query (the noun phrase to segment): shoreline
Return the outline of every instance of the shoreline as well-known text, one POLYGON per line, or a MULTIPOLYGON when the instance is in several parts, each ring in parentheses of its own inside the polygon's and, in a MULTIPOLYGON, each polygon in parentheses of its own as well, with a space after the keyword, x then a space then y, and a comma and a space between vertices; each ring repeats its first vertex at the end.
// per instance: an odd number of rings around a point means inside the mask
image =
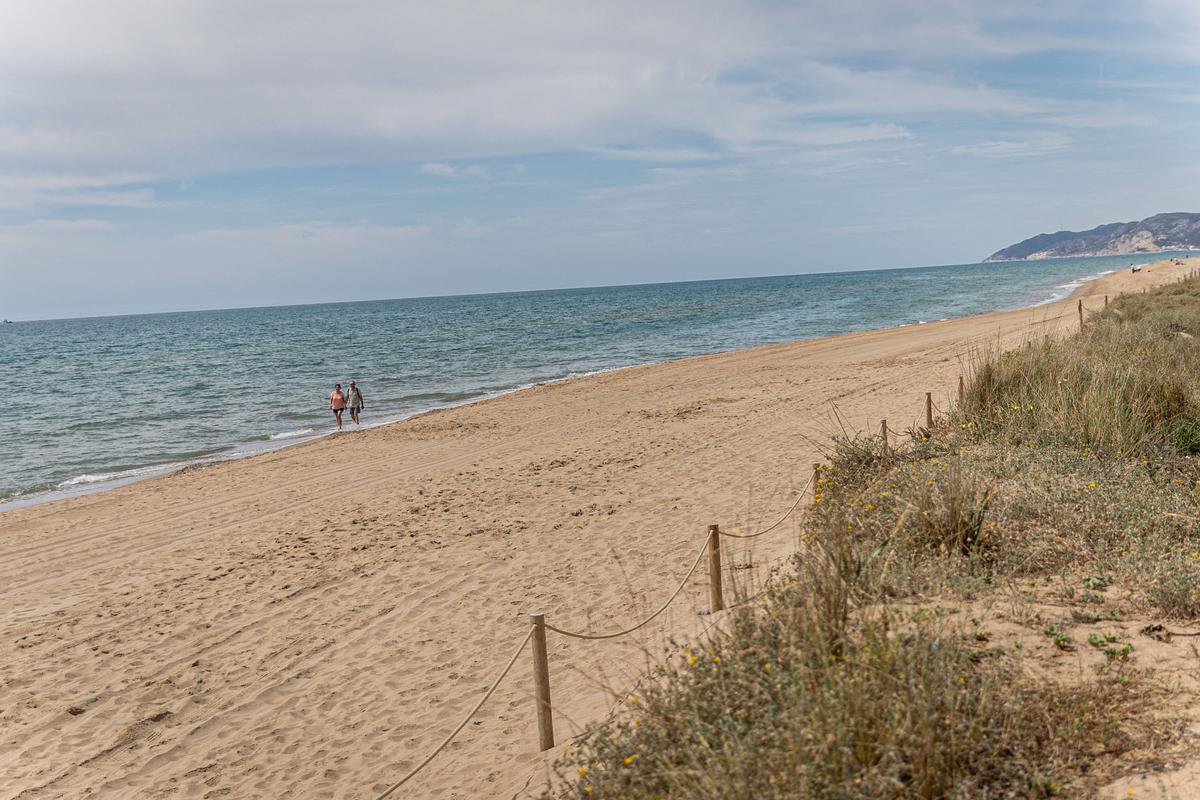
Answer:
MULTIPOLYGON (((355 433, 400 424, 427 414, 492 400, 539 386, 556 384, 637 367, 655 366, 685 359, 771 346, 823 340, 859 333, 901 330, 908 327, 1042 307, 1074 297, 1090 284, 1118 270, 1107 270, 1080 277, 1056 288, 1067 290, 1028 305, 996 309, 980 314, 949 317, 880 328, 868 328, 825 336, 764 343, 747 348, 738 348, 630 364, 523 384, 514 387, 398 415, 388 415, 379 421, 356 428, 278 432, 254 439, 215 446, 215 451, 198 457, 153 464, 138 465, 127 469, 74 476, 50 488, 27 491, 0 500, 0 515, 12 511, 96 494, 190 470, 252 458, 348 433, 355 433)), ((1157 262, 1143 262, 1142 267, 1157 262)))
MULTIPOLYGON (((107 798, 196 790, 237 798, 276 794, 371 797, 420 761, 477 701, 539 609, 564 629, 611 631, 657 607, 687 571, 711 523, 731 531, 765 528, 794 503, 834 432, 919 425, 927 391, 939 406, 950 400, 972 352, 1072 330, 1078 325, 1074 296, 1097 310, 1099 296, 1171 282, 1198 261, 1108 275, 1053 305, 687 358, 536 387, 372 430, 371 435, 338 436, 68 500, 12 510, 0 535, 0 636, 15 644, 0 657, 0 768, 8 776, 0 800, 23 794, 107 798)), ((633 637, 598 642, 548 641, 559 748, 538 752, 529 660, 522 658, 474 723, 406 789, 411 797, 533 797, 574 734, 609 713, 674 641, 690 641, 709 623, 706 574, 692 575, 675 603, 633 637)), ((732 543, 724 555, 738 586, 758 586, 798 548, 802 531, 789 522, 769 536, 732 543)))

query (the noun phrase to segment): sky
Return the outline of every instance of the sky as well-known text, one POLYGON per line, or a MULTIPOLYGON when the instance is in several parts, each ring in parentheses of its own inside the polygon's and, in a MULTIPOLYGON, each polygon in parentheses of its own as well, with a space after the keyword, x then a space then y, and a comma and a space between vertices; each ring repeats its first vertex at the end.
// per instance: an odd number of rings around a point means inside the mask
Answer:
POLYGON ((0 316, 25 319, 435 295, 974 262, 1034 234, 1200 208, 1200 3, 1184 0, 1085 2, 840 0, 836 2, 428 2, 349 0, 343 2, 0 0, 0 316))

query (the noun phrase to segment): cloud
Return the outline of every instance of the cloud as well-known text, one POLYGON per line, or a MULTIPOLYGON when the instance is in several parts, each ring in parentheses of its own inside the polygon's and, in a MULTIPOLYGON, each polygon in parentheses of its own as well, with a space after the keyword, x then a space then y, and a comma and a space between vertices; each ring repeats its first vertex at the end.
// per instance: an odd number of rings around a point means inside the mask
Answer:
POLYGON ((79 173, 73 172, 0 173, 0 207, 17 208, 65 206, 82 206, 148 208, 157 204, 152 188, 129 188, 149 181, 153 178, 145 173, 111 172, 79 173))
POLYGON ((476 164, 459 166, 440 162, 430 162, 422 165, 419 170, 421 174, 439 177, 451 178, 472 177, 480 177, 487 174, 487 169, 481 165, 476 164))
POLYGON ((19 227, 31 231, 42 231, 65 232, 77 231, 81 232, 104 231, 113 230, 116 226, 111 221, 98 219, 76 218, 78 219, 38 219, 19 227))
POLYGON ((443 163, 427 163, 421 166, 420 171, 422 174, 446 177, 453 177, 456 173, 456 169, 451 165, 443 163))
POLYGON ((868 140, 906 134, 908 120, 975 114, 1023 116, 1071 109, 1013 89, 990 86, 945 68, 945 60, 998 58, 1079 41, 1067 32, 1015 30, 1011 22, 1021 14, 1047 17, 1036 3, 996 12, 971 3, 939 0, 925 14, 881 0, 839 3, 834 7, 712 0, 641 3, 480 5, 465 0, 435 4, 416 14, 410 4, 357 0, 336 5, 297 1, 282 15, 276 3, 213 4, 197 0, 148 6, 135 0, 90 4, 45 0, 7 5, 0 15, 0 68, 8 87, 0 107, 0 160, 67 174, 118 169, 177 178, 208 172, 322 164, 424 162, 423 174, 453 178, 476 174, 458 160, 575 150, 623 160, 689 161, 778 147, 825 145, 856 128, 868 140))
POLYGON ((107 220, 88 218, 39 218, 20 224, 0 225, 0 245, 7 247, 25 246, 56 239, 61 240, 72 236, 108 232, 118 227, 112 222, 107 220))
POLYGON ((993 158, 1009 158, 1041 156, 1059 152, 1069 147, 1073 141, 1065 134, 1057 132, 1048 132, 1023 139, 982 141, 978 143, 953 147, 950 151, 953 155, 993 158))
POLYGON ((610 147, 590 148, 590 152, 602 157, 620 160, 641 161, 664 163, 705 161, 723 157, 728 155, 720 152, 698 148, 610 147))
POLYGON ((278 254, 325 254, 331 251, 351 250, 369 246, 393 245, 423 239, 429 235, 431 229, 422 225, 383 225, 360 223, 351 224, 322 221, 313 221, 252 228, 228 228, 208 229, 180 235, 180 240, 192 243, 233 247, 243 250, 255 248, 267 248, 278 254))

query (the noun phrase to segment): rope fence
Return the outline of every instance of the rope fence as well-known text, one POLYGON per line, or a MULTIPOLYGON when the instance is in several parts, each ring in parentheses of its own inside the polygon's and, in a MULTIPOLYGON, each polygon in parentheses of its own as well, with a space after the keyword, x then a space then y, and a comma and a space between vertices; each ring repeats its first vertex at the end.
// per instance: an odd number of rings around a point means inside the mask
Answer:
MULTIPOLYGON (((527 644, 533 641, 534 677, 540 749, 544 751, 554 747, 554 738, 548 660, 545 636, 547 630, 577 640, 608 640, 628 635, 646 626, 664 612, 680 594, 697 570, 707 553, 709 560, 710 614, 726 609, 723 598, 720 552, 720 538, 752 539, 774 531, 797 510, 816 478, 818 465, 814 464, 812 474, 793 502, 780 518, 765 528, 750 534, 721 531, 718 525, 710 525, 707 537, 688 570, 665 601, 649 615, 634 625, 620 630, 604 633, 573 631, 556 626, 546 621, 544 612, 539 611, 529 614, 531 626, 512 655, 477 703, 439 745, 398 781, 376 796, 376 800, 385 800, 414 777, 440 754, 479 712, 513 668, 527 644)), ((744 605, 755 598, 748 598, 736 603, 734 607, 744 605)))
POLYGON ((785 522, 798 507, 812 485, 815 478, 817 465, 814 464, 814 471, 805 485, 800 491, 792 506, 773 524, 754 533, 740 533, 728 531, 719 531, 722 536, 735 539, 752 539, 773 531, 785 522))
POLYGON ((658 616, 674 601, 698 567, 709 548, 710 542, 706 540, 688 571, 677 587, 660 607, 643 620, 632 626, 621 630, 603 634, 571 631, 546 623, 544 627, 554 632, 571 638, 583 640, 603 640, 617 638, 635 632, 646 625, 658 616))
POLYGON ((464 718, 429 755, 403 777, 378 796, 376 800, 384 800, 410 780, 435 758, 457 735, 481 709, 511 670, 526 645, 535 633, 535 628, 531 627, 505 666, 478 702, 464 718))

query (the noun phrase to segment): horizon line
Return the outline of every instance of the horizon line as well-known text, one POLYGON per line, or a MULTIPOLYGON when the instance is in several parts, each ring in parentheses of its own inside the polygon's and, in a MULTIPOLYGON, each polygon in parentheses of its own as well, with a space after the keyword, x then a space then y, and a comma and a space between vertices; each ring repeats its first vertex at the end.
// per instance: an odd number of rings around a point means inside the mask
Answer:
POLYGON ((1195 252, 1183 250, 1164 250, 1150 253, 1095 255, 1076 255, 1045 259, 1022 259, 882 267, 867 267, 799 273, 779 273, 661 281, 581 285, 502 290, 486 292, 454 292, 443 294, 382 297, 208 308, 187 308, 107 314, 19 319, 3 318, 6 323, 23 323, 121 318, 127 317, 158 316, 177 314, 295 308, 380 302, 461 298, 574 291, 593 289, 612 289, 747 280, 894 271, 913 269, 930 269, 1020 262, 1039 263, 1049 261, 1096 258, 1155 256, 1179 252, 1195 252))

